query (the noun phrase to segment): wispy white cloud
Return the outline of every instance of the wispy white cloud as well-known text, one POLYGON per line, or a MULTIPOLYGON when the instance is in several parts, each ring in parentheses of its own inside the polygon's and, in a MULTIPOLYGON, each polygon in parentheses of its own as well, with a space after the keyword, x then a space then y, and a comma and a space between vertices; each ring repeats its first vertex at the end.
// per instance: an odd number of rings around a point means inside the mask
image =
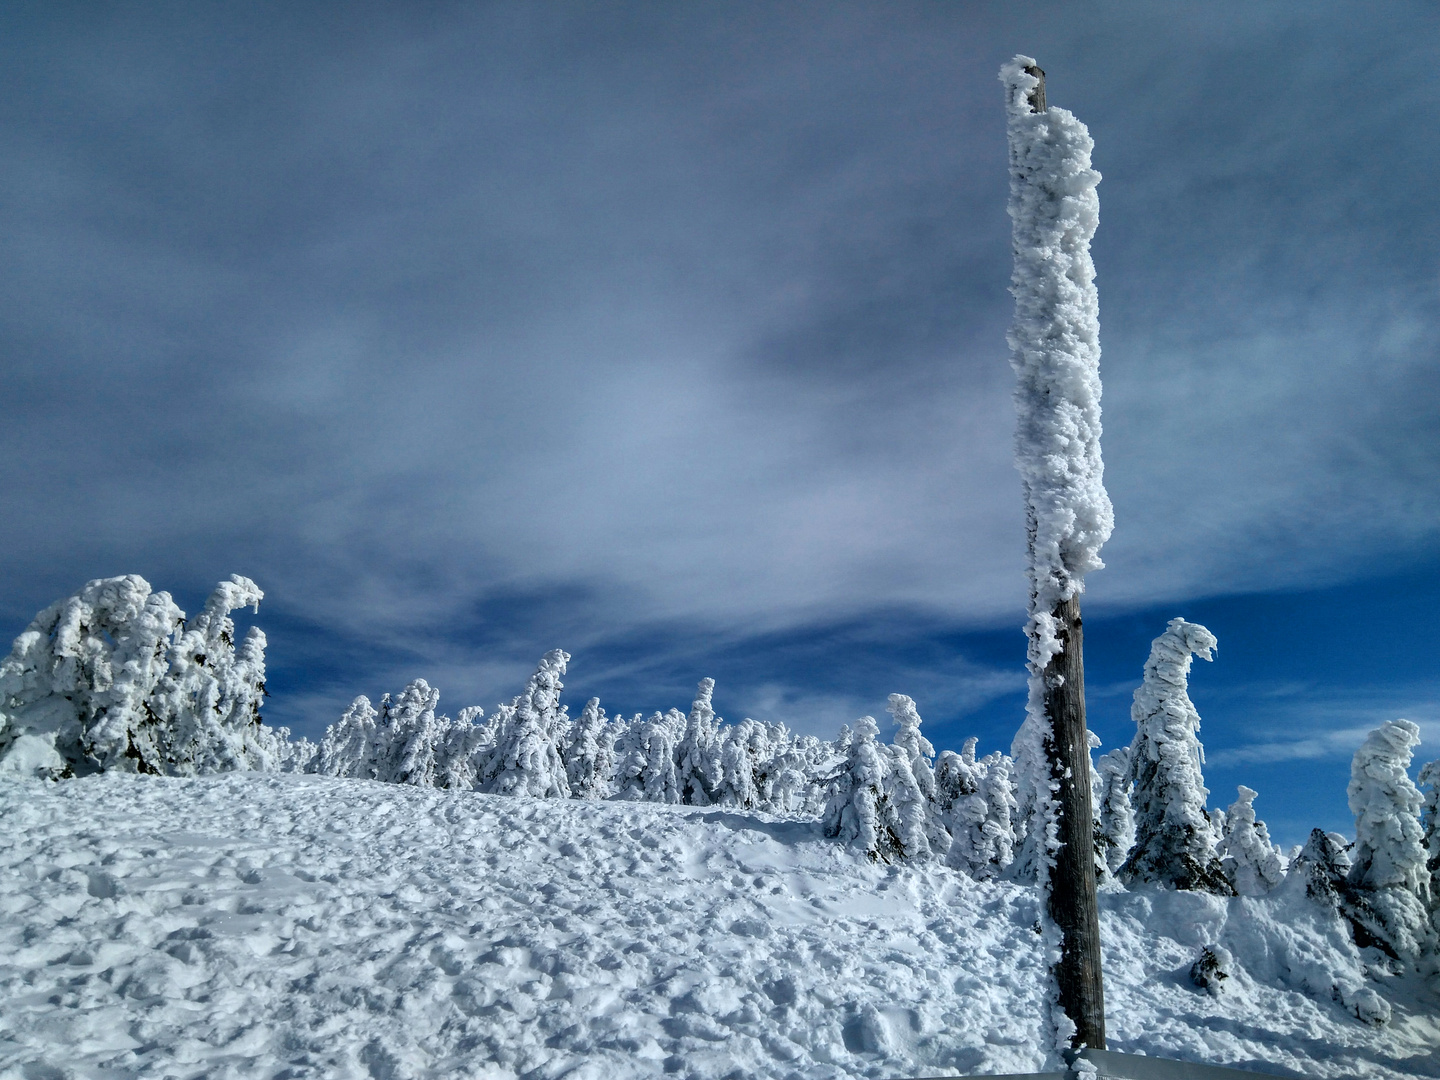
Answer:
POLYGON ((1271 737, 1206 752, 1209 765, 1227 766, 1352 757, 1369 732, 1387 720, 1407 718, 1420 726, 1422 743, 1417 752, 1417 762, 1440 756, 1440 687, 1433 685, 1402 687, 1380 687, 1361 690, 1350 689, 1293 697, 1286 705, 1265 709, 1256 727, 1271 737))

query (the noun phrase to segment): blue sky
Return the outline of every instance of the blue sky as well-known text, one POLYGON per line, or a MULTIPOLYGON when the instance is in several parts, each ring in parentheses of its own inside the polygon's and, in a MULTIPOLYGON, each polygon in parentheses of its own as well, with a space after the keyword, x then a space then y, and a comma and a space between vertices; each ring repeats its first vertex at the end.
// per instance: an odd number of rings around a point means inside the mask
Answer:
POLYGON ((1009 257, 999 64, 1021 51, 1049 72, 1049 99, 1084 119, 1096 139, 1106 467, 1118 525, 1085 599, 1092 724, 1110 747, 1128 738, 1128 702, 1152 637, 1176 614, 1211 626, 1221 650, 1193 679, 1217 804, 1248 782, 1280 839, 1295 842, 1311 824, 1344 827, 1347 760, 1368 724, 1408 715, 1440 756, 1440 676, 1426 643, 1440 557, 1440 275, 1433 130, 1440 23, 1432 4, 1306 5, 665 4, 155 5, 134 8, 11 4, 0 15, 0 443, 0 634, 16 635, 37 609, 94 577, 139 572, 193 612, 214 580, 239 571, 268 591, 257 622, 270 634, 270 719, 315 736, 349 699, 429 678, 451 708, 509 698, 546 648, 572 651, 572 702, 596 692, 613 712, 683 706, 700 676, 716 676, 721 714, 776 719, 825 734, 899 690, 915 696, 936 743, 1005 747, 1019 719, 1024 649, 1023 508, 1010 456, 1009 257))

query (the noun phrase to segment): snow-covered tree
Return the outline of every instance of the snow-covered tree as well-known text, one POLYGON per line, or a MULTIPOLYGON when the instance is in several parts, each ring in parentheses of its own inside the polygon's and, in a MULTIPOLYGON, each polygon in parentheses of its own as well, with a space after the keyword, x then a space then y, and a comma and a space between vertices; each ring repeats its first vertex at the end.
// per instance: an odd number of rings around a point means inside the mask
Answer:
POLYGON ((169 670, 152 697, 150 711, 166 719, 162 726, 166 771, 182 776, 254 768, 264 749, 256 746, 264 688, 264 633, 253 626, 236 650, 231 612, 246 606, 257 608, 264 595, 251 580, 235 575, 217 585, 199 616, 188 626, 178 631, 171 649, 169 670))
POLYGON ((1433 913, 1432 922, 1440 933, 1440 759, 1424 764, 1419 773, 1418 782, 1424 793, 1422 816, 1423 840, 1427 859, 1426 866, 1429 877, 1430 901, 1433 913))
POLYGON ((698 684, 696 696, 687 719, 684 733, 676 749, 676 776, 682 803, 689 805, 705 806, 715 801, 712 797, 722 771, 720 740, 717 733, 719 725, 712 704, 712 697, 715 684, 712 678, 704 678, 698 684))
POLYGON ((985 817, 985 801, 979 790, 982 768, 975 758, 977 740, 973 737, 966 740, 959 754, 949 750, 940 752, 934 771, 934 813, 952 837, 946 860, 958 868, 973 873, 978 859, 976 848, 985 817))
POLYGON ((769 800, 766 808, 777 814, 804 813, 807 803, 814 803, 815 799, 809 796, 809 791, 817 787, 812 776, 809 757, 801 738, 792 737, 781 741, 780 746, 772 756, 770 764, 771 776, 769 800))
POLYGON ((837 742, 825 741, 813 735, 794 736, 785 731, 783 736, 772 737, 772 744, 775 748, 768 764, 769 796, 765 808, 775 813, 817 817, 822 813, 830 794, 830 785, 845 761, 845 753, 837 749, 837 742))
POLYGON ((310 769, 322 775, 367 779, 426 787, 472 787, 474 773, 465 768, 456 776, 456 765, 465 758, 464 750, 456 751, 471 727, 468 718, 458 725, 447 717, 435 715, 440 693, 422 679, 414 680, 396 696, 384 695, 377 711, 366 696, 358 696, 335 723, 328 726, 310 769))
POLYGON ((761 773, 770 762, 772 753, 766 728, 752 719, 746 718, 739 723, 723 729, 717 742, 717 768, 713 775, 710 801, 718 805, 750 809, 760 807, 766 800, 767 795, 761 773))
POLYGON ((916 780, 927 799, 933 799, 935 793, 932 760, 935 756, 935 748, 920 732, 922 721, 913 698, 903 694, 891 693, 888 699, 887 709, 898 727, 891 744, 903 753, 908 762, 916 780))
POLYGON ((264 763, 258 766, 258 771, 293 773, 312 772, 311 765, 318 753, 319 745, 304 737, 292 738, 289 727, 272 728, 262 724, 256 740, 257 748, 264 759, 264 763))
POLYGON ((616 792, 614 797, 627 800, 679 804, 681 799, 675 766, 675 748, 684 728, 685 716, 672 708, 666 715, 656 712, 646 721, 636 714, 617 743, 616 792))
POLYGON ((951 837, 946 862, 980 880, 988 880, 1006 871, 1014 860, 1016 802, 1009 758, 997 751, 976 760, 977 739, 966 739, 960 754, 942 750, 935 768, 935 814, 951 837))
POLYGON ((151 715, 145 706, 169 666, 170 635, 183 623, 183 614, 166 592, 152 593, 148 583, 136 575, 90 581, 77 595, 58 601, 40 612, 14 643, 10 654, 0 665, 0 769, 53 777, 111 769, 163 772, 160 718, 151 715))
POLYGON ((437 787, 459 790, 473 789, 487 766, 494 750, 495 731, 489 723, 484 722, 484 710, 476 705, 462 708, 454 720, 442 723, 436 743, 435 783, 437 787))
POLYGON ((1109 875, 1115 875, 1124 863, 1134 843, 1135 837, 1134 813, 1130 797, 1131 780, 1129 747, 1119 747, 1101 756, 1096 765, 1098 847, 1109 875))
POLYGON ((436 751, 449 720, 435 716, 440 693, 421 678, 413 681, 392 700, 388 694, 382 700, 375 726, 375 778, 384 782, 409 784, 415 786, 436 787, 436 751))
POLYGON ((1352 865, 1349 842, 1339 833, 1327 832, 1319 828, 1313 829, 1306 843, 1291 861, 1285 880, 1286 889, 1303 889, 1306 896, 1322 906, 1340 911, 1350 890, 1348 876, 1352 865))
POLYGON ((1226 876, 1236 894, 1242 896, 1259 896, 1270 893, 1285 877, 1285 865, 1280 849, 1271 842, 1265 822, 1256 819, 1253 802, 1258 792, 1241 784, 1237 790, 1237 800, 1230 807, 1223 820, 1222 838, 1216 849, 1226 876))
POLYGON ((878 728, 873 717, 865 716, 856 721, 843 767, 832 782, 831 794, 822 817, 825 835, 837 838, 874 860, 888 862, 931 854, 933 824, 930 800, 925 797, 911 769, 908 752, 903 748, 883 746, 877 742, 878 728))
POLYGON ((184 775, 233 769, 274 768, 285 755, 275 730, 262 726, 258 709, 264 694, 264 634, 254 627, 236 649, 230 612, 241 606, 258 605, 264 594, 248 579, 233 575, 215 589, 201 614, 187 628, 183 613, 165 592, 154 593, 143 577, 128 576, 90 581, 79 594, 57 602, 38 614, 0 665, 0 768, 38 775, 59 776, 112 769, 184 775))
POLYGON ((545 655, 523 691, 503 713, 502 726, 497 727, 496 745, 481 781, 482 790, 495 794, 518 794, 539 797, 569 797, 570 791, 565 767, 560 755, 559 744, 567 718, 558 700, 570 655, 556 648, 545 655))
POLYGON ((320 775, 372 779, 376 777, 376 726, 377 714, 367 696, 361 695, 355 698, 336 722, 328 726, 320 744, 319 751, 312 765, 312 770, 320 775))
POLYGON ((1385 934, 1382 917, 1373 905, 1371 891, 1353 886, 1350 879, 1353 847, 1342 834, 1313 829, 1307 841, 1290 862, 1284 881, 1276 890, 1306 897, 1348 924, 1355 944, 1360 947, 1377 947, 1395 957, 1395 951, 1385 934))
POLYGON ((1154 882, 1181 889, 1229 894, 1233 892, 1216 855, 1216 836, 1204 806, 1209 794, 1202 779, 1203 749, 1198 738, 1200 718, 1188 695, 1188 677, 1194 655, 1212 661, 1217 639, 1204 627, 1176 617, 1153 643, 1141 686, 1135 691, 1131 714, 1138 728, 1130 749, 1130 776, 1134 783, 1135 844, 1117 875, 1128 884, 1154 882))
POLYGON ((985 801, 984 844, 977 849, 991 870, 976 874, 980 877, 998 876, 1005 873, 1015 858, 1014 852, 1019 843, 1015 822, 1018 807, 1013 776, 1014 766, 1012 759, 997 750, 980 759, 983 769, 979 784, 979 793, 985 801))
POLYGON ((918 829, 918 838, 906 843, 915 853, 945 855, 951 846, 951 835, 936 808, 937 791, 932 760, 935 755, 934 747, 920 732, 922 721, 914 700, 906 695, 892 692, 888 697, 887 710, 894 718, 897 728, 890 750, 895 762, 890 774, 891 794, 900 817, 908 822, 901 835, 910 836, 918 829))
POLYGON ((571 730, 565 753, 567 775, 572 797, 584 799, 606 799, 611 793, 615 766, 614 755, 615 726, 609 723, 597 697, 591 697, 571 730))
POLYGON ((899 853, 899 846, 883 817, 887 760, 877 739, 879 730, 872 716, 862 716, 848 732, 850 736, 844 768, 835 781, 835 788, 824 811, 823 828, 826 835, 837 839, 875 860, 889 861, 899 853))
POLYGON ((890 823, 896 847, 895 857, 916 858, 938 852, 943 855, 950 846, 949 834, 932 823, 931 802, 912 768, 911 759, 905 748, 891 745, 888 749, 885 777, 882 820, 890 823))
POLYGON ((1430 883, 1419 813, 1424 799, 1407 774, 1414 748, 1421 740, 1418 726, 1407 720, 1393 720, 1372 731, 1354 756, 1347 792, 1351 811, 1356 815, 1356 840, 1348 882, 1366 895, 1379 920, 1369 928, 1399 959, 1412 961, 1434 945, 1434 931, 1429 918, 1430 883))

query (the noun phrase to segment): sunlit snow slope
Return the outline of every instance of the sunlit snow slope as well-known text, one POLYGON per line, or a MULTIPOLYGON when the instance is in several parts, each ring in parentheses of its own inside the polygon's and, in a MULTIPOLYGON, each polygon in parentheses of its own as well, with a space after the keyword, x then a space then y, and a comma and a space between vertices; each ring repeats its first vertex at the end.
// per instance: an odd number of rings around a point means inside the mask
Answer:
MULTIPOLYGON (((504 797, 307 776, 235 774, 188 780, 112 775, 65 782, 3 781, 0 796, 0 1077, 371 1077, 532 1076, 829 1077, 1020 1071, 1041 1067, 1041 969, 1033 889, 980 883, 936 865, 870 866, 819 835, 819 826, 695 808, 504 797)), ((1395 1010, 1386 1027, 1363 1025, 1335 1001, 1240 973, 1218 1000, 1192 987, 1185 973, 1202 945, 1224 939, 1232 949, 1264 952, 1274 928, 1265 903, 1180 894, 1113 893, 1103 896, 1112 1047, 1320 1076, 1440 1075, 1436 1000, 1410 980, 1382 988, 1395 1010)))

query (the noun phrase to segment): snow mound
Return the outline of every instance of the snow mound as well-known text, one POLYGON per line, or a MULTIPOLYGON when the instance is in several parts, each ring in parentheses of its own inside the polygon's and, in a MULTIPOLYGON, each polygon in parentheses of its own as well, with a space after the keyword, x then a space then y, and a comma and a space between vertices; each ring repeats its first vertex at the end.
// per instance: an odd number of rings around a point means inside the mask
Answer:
MULTIPOLYGON (((872 1077, 1029 1071, 1046 1066, 1040 1021, 1045 980, 1036 889, 1007 882, 978 882, 936 860, 883 866, 822 837, 820 824, 725 809, 495 795, 311 775, 240 773, 185 779, 110 773, 59 783, 7 777, 0 788, 0 1076, 573 1077, 872 1077)), ((1113 1048, 1321 1077, 1440 1075, 1440 1003, 1415 974, 1368 977, 1338 917, 1295 888, 1252 899, 1152 890, 1101 894, 1113 1048), (1218 993, 1196 987, 1189 974, 1207 947, 1227 961, 1218 993)))

